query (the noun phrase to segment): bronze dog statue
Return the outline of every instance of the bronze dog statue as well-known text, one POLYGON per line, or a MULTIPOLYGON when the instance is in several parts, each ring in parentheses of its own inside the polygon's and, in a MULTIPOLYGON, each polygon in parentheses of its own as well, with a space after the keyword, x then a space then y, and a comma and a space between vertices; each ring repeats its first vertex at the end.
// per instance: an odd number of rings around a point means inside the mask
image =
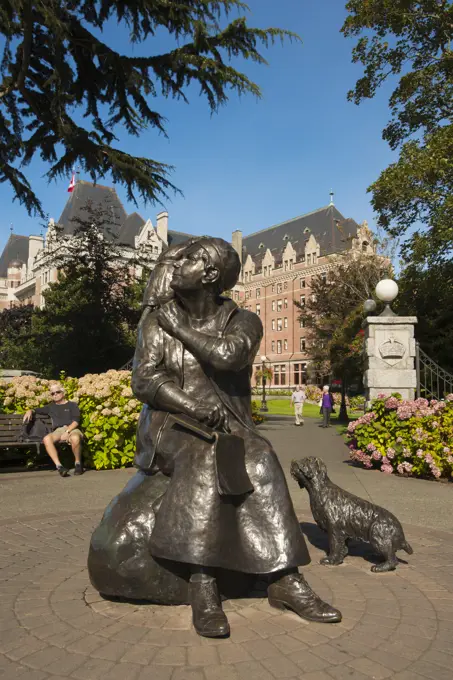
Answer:
POLYGON ((406 540, 403 529, 398 519, 391 513, 385 509, 360 498, 344 490, 332 483, 327 474, 327 469, 323 461, 316 457, 308 457, 297 461, 293 459, 290 470, 292 477, 296 480, 301 488, 305 488, 309 494, 311 511, 318 526, 328 534, 329 546, 329 554, 319 562, 324 565, 340 565, 348 552, 347 539, 358 539, 369 543, 376 553, 383 558, 384 562, 372 566, 371 572, 384 572, 396 569, 398 562, 396 550, 403 550, 412 555, 413 550, 406 540))

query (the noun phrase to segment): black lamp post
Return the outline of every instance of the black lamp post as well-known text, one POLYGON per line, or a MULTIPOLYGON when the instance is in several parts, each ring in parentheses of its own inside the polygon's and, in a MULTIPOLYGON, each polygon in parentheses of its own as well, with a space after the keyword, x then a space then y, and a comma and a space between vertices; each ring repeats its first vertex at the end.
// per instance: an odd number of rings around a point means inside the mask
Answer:
POLYGON ((266 393, 265 389, 266 385, 266 377, 265 373, 266 367, 266 362, 267 358, 264 356, 261 357, 262 365, 262 398, 260 411, 264 412, 268 412, 268 407, 266 401, 266 393))

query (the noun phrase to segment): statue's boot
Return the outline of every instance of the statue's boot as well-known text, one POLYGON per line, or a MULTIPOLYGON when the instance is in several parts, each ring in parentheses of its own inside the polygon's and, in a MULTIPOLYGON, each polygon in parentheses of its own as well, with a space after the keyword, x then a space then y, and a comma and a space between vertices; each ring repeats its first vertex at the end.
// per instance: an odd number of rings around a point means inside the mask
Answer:
POLYGON ((205 576, 198 574, 191 577, 189 586, 190 600, 192 610, 193 624, 198 634, 205 637, 225 637, 229 635, 230 629, 227 618, 221 607, 221 603, 215 578, 205 576))
POLYGON ((342 618, 341 612, 323 601, 320 597, 315 594, 301 574, 297 573, 291 573, 283 576, 269 585, 268 590, 268 600, 270 605, 277 608, 284 609, 288 608, 293 611, 301 617, 310 621, 324 623, 331 623, 340 622, 342 618))

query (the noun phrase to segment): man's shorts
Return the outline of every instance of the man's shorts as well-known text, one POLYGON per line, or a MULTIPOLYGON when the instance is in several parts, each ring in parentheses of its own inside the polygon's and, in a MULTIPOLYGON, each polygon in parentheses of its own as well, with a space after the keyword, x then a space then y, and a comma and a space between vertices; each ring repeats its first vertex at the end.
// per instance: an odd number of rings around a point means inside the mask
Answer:
MULTIPOLYGON (((58 427, 50 434, 55 434, 60 435, 60 436, 66 432, 66 427, 58 427)), ((83 439, 83 435, 81 431, 77 428, 73 429, 72 429, 69 435, 70 438, 72 434, 76 434, 80 437, 81 441, 83 439)))

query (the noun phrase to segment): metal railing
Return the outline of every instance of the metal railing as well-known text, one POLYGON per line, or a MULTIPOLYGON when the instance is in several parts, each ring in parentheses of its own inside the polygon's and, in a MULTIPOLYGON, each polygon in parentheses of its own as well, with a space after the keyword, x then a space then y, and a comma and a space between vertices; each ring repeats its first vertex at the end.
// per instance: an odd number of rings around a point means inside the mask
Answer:
POLYGON ((417 341, 416 346, 416 366, 417 388, 417 398, 424 397, 428 399, 442 399, 448 394, 453 392, 453 375, 449 373, 442 368, 435 362, 422 350, 417 341))
POLYGON ((120 370, 132 370, 133 360, 133 358, 131 358, 128 362, 121 367, 120 370))

